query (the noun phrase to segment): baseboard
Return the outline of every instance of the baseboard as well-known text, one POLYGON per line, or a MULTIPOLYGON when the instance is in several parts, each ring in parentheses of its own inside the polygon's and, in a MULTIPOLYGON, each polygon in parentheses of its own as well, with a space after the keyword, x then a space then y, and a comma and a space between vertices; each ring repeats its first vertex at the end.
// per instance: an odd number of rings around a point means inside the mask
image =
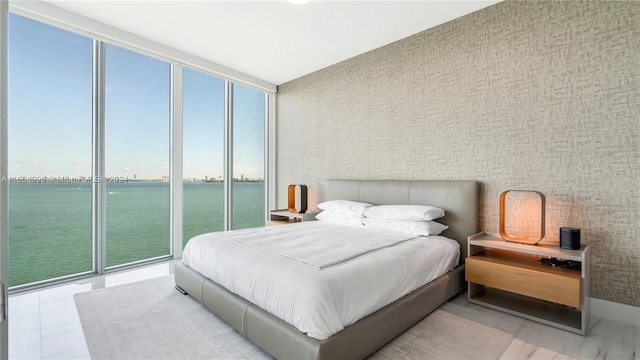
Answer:
POLYGON ((633 306, 609 301, 595 298, 590 298, 591 315, 635 326, 640 326, 640 307, 633 306))

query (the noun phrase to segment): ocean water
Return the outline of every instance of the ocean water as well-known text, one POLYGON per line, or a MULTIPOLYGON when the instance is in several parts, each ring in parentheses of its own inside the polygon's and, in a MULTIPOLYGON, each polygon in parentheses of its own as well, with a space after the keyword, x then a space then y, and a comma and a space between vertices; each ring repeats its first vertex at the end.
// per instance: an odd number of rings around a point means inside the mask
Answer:
MULTIPOLYGON (((92 270, 92 230, 91 183, 9 183, 9 285, 13 286, 92 270)), ((169 198, 169 182, 124 182, 107 184, 106 208, 106 227, 107 267, 169 254, 170 229, 169 198)), ((185 182, 183 193, 183 244, 196 235, 207 232, 222 230, 223 222, 223 187, 222 183, 185 182)), ((264 183, 233 183, 234 229, 263 226, 264 183)))

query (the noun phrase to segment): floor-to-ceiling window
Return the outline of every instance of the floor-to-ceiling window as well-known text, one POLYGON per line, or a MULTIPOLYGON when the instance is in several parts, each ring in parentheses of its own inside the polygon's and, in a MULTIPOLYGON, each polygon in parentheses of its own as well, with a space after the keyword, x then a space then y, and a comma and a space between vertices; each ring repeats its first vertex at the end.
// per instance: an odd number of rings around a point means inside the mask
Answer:
POLYGON ((224 190, 223 186, 224 172, 224 80, 186 67, 183 73, 183 241, 185 245, 193 236, 207 232, 223 230, 224 203, 224 190))
POLYGON ((105 52, 105 162, 106 202, 106 266, 113 266, 170 254, 169 194, 170 88, 170 64, 165 62, 112 45, 107 45, 105 52))
POLYGON ((9 285, 14 286, 92 270, 92 225, 91 186, 88 177, 91 173, 92 129, 92 39, 11 14, 9 18, 8 158, 9 174, 9 285))
POLYGON ((265 133, 266 129, 265 108, 265 93, 236 83, 228 87, 230 102, 230 111, 225 112, 225 82, 219 78, 185 67, 183 81, 183 170, 184 174, 183 217, 183 242, 186 244, 190 238, 198 234, 224 229, 224 208, 231 209, 231 228, 236 229, 260 226, 264 225, 265 203, 265 133), (232 164, 230 174, 225 174, 224 157, 224 148, 230 145, 232 164), (232 204, 224 204, 224 180, 231 181, 232 204), (225 123, 231 124, 231 145, 225 143, 225 123))
POLYGON ((235 83, 232 88, 233 94, 232 114, 233 128, 233 228, 238 229, 260 226, 264 225, 265 193, 264 179, 265 169, 264 161, 265 147, 265 93, 235 83))
POLYGON ((11 180, 9 191, 10 286, 17 286, 72 275, 90 275, 135 262, 164 259, 172 255, 172 245, 205 232, 264 225, 265 215, 265 168, 266 96, 264 92, 165 60, 86 37, 11 13, 9 39, 9 161, 11 180), (172 150, 172 93, 180 88, 183 113, 173 117, 182 128, 182 150, 172 150), (182 186, 182 201, 175 215, 182 219, 183 233, 171 236, 171 187, 182 186), (172 89, 171 68, 182 71, 182 84, 172 89), (180 167, 183 177, 170 184, 171 166, 180 167), (231 187, 231 201, 225 201, 225 183, 231 187))

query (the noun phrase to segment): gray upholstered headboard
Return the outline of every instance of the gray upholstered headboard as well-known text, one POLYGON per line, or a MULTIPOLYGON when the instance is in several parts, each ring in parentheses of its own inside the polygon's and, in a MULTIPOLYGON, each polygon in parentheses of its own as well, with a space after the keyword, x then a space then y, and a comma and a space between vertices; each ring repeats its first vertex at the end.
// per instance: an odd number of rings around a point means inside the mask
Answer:
POLYGON ((476 181, 423 180, 417 181, 390 180, 325 180, 324 200, 335 200, 340 199, 367 202, 376 205, 402 204, 419 205, 429 205, 439 207, 445 210, 446 216, 437 220, 450 227, 442 235, 458 241, 461 248, 461 264, 467 256, 467 237, 476 233, 478 225, 478 185, 476 181))

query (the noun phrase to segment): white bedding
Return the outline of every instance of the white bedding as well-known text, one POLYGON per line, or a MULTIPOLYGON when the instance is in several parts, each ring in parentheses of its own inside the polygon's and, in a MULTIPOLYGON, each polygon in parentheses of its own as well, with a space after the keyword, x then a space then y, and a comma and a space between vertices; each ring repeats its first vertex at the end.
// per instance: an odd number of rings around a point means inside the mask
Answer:
POLYGON ((458 264, 460 247, 456 241, 440 236, 406 238, 407 234, 353 225, 341 225, 315 221, 288 225, 203 234, 191 239, 184 250, 183 263, 226 288, 287 322, 309 336, 321 340, 329 337, 363 317, 394 301, 452 269, 458 264), (341 249, 335 258, 323 256, 324 267, 309 266, 304 259, 295 259, 300 253, 307 254, 308 250, 280 254, 277 246, 266 249, 262 248, 255 242, 249 245, 238 238, 265 237, 286 239, 287 246, 295 244, 295 239, 302 239, 315 233, 314 245, 325 243, 330 247, 321 251, 330 254, 336 247, 336 239, 346 244, 350 241, 341 237, 347 236, 361 244, 367 239, 383 244, 382 249, 376 250, 359 248, 360 254, 345 255, 341 249))
POLYGON ((270 227, 256 228, 216 234, 244 246, 276 256, 284 257, 319 270, 327 267, 336 265, 374 251, 387 247, 415 238, 415 235, 393 231, 381 232, 361 226, 336 226, 327 228, 326 226, 290 226, 286 227, 270 227), (326 233, 329 228, 331 233, 326 233))

